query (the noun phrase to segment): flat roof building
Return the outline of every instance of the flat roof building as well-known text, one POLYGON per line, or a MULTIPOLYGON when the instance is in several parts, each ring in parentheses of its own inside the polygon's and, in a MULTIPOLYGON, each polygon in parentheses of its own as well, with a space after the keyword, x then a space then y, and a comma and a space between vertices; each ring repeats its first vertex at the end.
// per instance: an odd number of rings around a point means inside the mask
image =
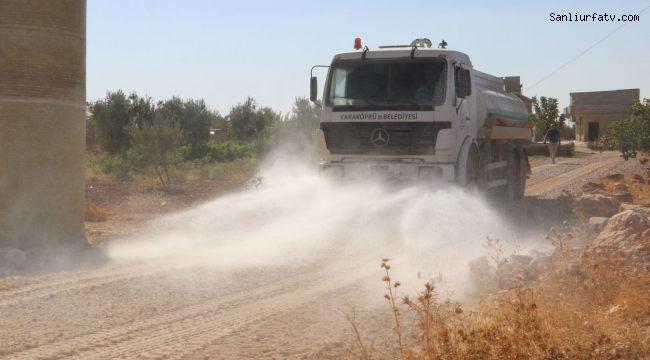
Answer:
POLYGON ((564 109, 565 116, 570 117, 575 124, 575 138, 579 141, 595 141, 600 137, 611 133, 608 127, 612 123, 623 119, 628 116, 632 100, 640 98, 640 89, 624 89, 620 90, 588 92, 570 93, 570 105, 564 109))

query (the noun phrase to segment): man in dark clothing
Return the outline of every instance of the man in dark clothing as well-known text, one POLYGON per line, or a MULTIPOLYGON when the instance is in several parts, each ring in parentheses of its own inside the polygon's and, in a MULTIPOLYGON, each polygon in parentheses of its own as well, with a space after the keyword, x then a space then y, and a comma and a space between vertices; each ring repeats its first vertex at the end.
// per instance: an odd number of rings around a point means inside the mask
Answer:
POLYGON ((556 128, 556 124, 552 124, 546 134, 544 138, 544 145, 548 140, 549 148, 549 152, 552 159, 552 163, 555 164, 555 159, 557 151, 558 146, 561 145, 560 133, 556 128))

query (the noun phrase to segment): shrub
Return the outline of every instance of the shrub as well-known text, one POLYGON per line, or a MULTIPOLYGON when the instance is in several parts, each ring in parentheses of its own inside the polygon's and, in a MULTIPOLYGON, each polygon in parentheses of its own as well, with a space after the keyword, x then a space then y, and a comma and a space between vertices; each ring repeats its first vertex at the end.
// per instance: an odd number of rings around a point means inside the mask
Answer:
POLYGON ((99 168, 102 173, 108 175, 114 175, 116 179, 121 181, 125 181, 130 179, 129 174, 129 165, 127 161, 122 157, 118 155, 112 155, 105 153, 95 158, 95 162, 99 168))
POLYGON ((249 158, 253 157, 253 147, 251 143, 231 140, 223 143, 218 144, 211 141, 206 143, 207 149, 207 156, 211 159, 218 162, 230 162, 238 159, 249 158))
POLYGON ((637 99, 633 99, 631 104, 630 115, 623 120, 615 122, 609 126, 611 131, 611 135, 606 142, 608 146, 620 151, 622 156, 626 161, 630 158, 636 158, 637 152, 646 153, 650 153, 650 99, 644 99, 642 102, 637 99))

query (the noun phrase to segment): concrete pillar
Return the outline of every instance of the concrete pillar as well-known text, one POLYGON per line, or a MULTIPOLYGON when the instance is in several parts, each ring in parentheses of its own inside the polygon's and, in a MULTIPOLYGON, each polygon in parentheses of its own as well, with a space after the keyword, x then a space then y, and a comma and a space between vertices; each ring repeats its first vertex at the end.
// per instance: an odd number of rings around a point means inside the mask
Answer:
POLYGON ((0 247, 32 248, 60 243, 86 242, 84 234, 84 209, 86 81, 86 0, 0 0, 0 247))

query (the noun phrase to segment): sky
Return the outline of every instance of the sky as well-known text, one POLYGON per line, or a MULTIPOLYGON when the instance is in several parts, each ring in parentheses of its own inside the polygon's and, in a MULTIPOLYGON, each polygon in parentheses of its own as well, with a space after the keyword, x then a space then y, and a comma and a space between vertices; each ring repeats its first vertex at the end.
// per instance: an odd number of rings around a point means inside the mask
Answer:
MULTIPOLYGON (((381 45, 408 44, 415 38, 429 38, 436 45, 444 38, 449 48, 467 53, 476 69, 497 76, 520 76, 525 96, 557 97, 561 109, 569 105, 569 93, 640 88, 641 98, 650 97, 650 8, 640 14, 637 22, 618 21, 621 16, 637 14, 650 6, 650 1, 496 1, 375 1, 331 0, 326 2, 282 0, 269 1, 173 0, 87 0, 87 101, 94 101, 105 97, 107 91, 121 90, 149 96, 156 101, 178 96, 184 99, 203 99, 211 109, 227 116, 231 107, 251 97, 261 106, 267 106, 284 114, 290 112, 296 97, 308 97, 310 71, 313 65, 328 65, 335 53, 352 50, 356 36, 370 49, 381 45), (615 21, 550 21, 555 15, 615 15, 615 21), (575 60, 541 83, 534 85, 573 59, 575 60), (601 42, 579 57, 585 50, 601 42)), ((321 88, 327 72, 316 69, 321 88)))

